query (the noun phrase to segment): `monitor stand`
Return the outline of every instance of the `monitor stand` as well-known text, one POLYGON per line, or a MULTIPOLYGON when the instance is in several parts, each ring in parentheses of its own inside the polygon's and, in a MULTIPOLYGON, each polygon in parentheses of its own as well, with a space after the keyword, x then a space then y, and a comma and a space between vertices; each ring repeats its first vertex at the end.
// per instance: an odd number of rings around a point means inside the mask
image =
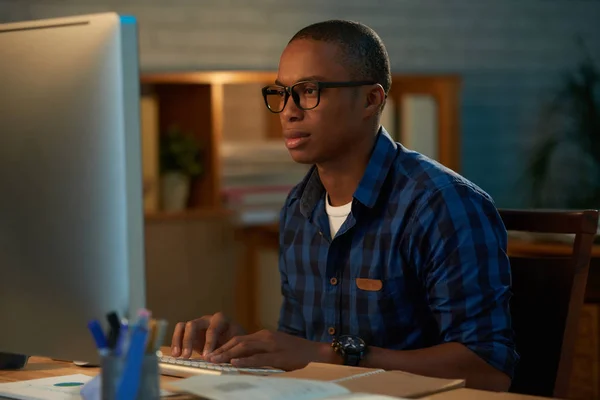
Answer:
POLYGON ((27 363, 29 357, 25 355, 6 353, 0 353, 0 370, 11 370, 22 369, 27 363))

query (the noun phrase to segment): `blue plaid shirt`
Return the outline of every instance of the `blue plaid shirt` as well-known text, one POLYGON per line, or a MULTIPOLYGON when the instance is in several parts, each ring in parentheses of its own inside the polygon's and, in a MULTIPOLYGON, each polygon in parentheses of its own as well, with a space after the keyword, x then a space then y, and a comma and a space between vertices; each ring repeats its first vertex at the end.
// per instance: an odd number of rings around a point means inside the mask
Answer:
POLYGON ((314 167, 290 193, 281 212, 280 225, 280 270, 283 299, 278 330, 314 341, 329 342, 338 334, 351 334, 361 336, 368 345, 391 349, 420 349, 447 342, 460 342, 491 365, 512 377, 518 356, 515 352, 509 307, 511 276, 507 253, 507 233, 491 198, 477 186, 436 162, 393 141, 382 127, 379 133, 364 175, 353 197, 351 212, 334 238, 330 237, 329 223, 325 208, 325 190, 314 167), (357 278, 366 278, 383 282, 380 290, 364 290, 358 287, 357 278))

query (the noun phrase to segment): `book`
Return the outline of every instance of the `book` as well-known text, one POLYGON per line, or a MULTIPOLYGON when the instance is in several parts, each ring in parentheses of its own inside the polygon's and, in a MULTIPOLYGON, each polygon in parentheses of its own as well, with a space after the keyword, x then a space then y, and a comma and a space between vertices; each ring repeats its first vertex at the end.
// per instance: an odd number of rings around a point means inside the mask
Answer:
POLYGON ((417 398, 465 386, 465 379, 446 379, 423 376, 402 371, 389 371, 378 369, 344 366, 322 363, 310 363, 305 368, 280 374, 277 376, 284 378, 293 377, 297 378, 333 382, 353 392, 363 392, 408 398, 417 398))
POLYGON ((243 393, 243 399, 250 400, 260 399, 271 400, 323 400, 370 399, 375 400, 416 398, 457 388, 464 387, 465 381, 461 379, 453 380, 427 377, 404 372, 316 363, 310 363, 307 367, 297 370, 265 377, 242 375, 228 375, 216 376, 198 375, 172 383, 173 389, 198 396, 210 400, 228 400, 240 398, 243 393))
POLYGON ((141 122, 140 120, 143 176, 143 190, 144 212, 155 212, 159 211, 159 147, 158 98, 153 94, 143 94, 140 100, 140 106, 141 122))

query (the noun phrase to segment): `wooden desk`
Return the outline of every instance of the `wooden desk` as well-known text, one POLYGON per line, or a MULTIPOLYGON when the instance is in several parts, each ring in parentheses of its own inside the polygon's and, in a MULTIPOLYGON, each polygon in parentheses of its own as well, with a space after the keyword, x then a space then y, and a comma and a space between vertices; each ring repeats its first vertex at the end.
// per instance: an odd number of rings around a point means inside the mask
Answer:
MULTIPOLYGON (((28 362, 25 368, 21 370, 0 370, 0 383, 5 383, 28 380, 62 376, 67 375, 82 374, 90 376, 96 376, 99 372, 99 368, 91 367, 79 367, 70 362, 58 361, 43 357, 31 357, 28 362)), ((168 383, 179 379, 175 377, 163 376, 161 374, 160 380, 161 388, 169 391, 168 383)), ((168 397, 168 399, 178 400, 191 399, 199 399, 195 396, 180 394, 168 397)))
MULTIPOLYGON (((82 374, 90 376, 94 376, 98 374, 99 368, 78 367, 69 362, 57 361, 48 358, 38 357, 31 357, 27 365, 23 370, 9 371, 0 371, 0 383, 6 383, 34 379, 77 374, 82 374)), ((467 389, 458 389, 423 398, 423 400, 476 400, 542 400, 547 398, 534 397, 504 393, 498 393, 467 389)), ((167 398, 175 400, 200 399, 199 397, 191 395, 178 394, 167 398)), ((179 379, 173 377, 161 376, 161 387, 168 390, 168 382, 179 379)))
POLYGON ((550 399, 544 397, 532 396, 501 392, 490 392, 464 388, 462 388, 436 394, 422 399, 423 400, 539 400, 550 399))
MULTIPOLYGON (((94 376, 98 374, 99 368, 78 367, 69 362, 57 361, 51 359, 40 357, 31 357, 27 365, 23 370, 11 371, 0 371, 0 383, 7 383, 32 379, 36 379, 67 375, 82 374, 90 376, 94 376)), ((512 400, 541 400, 549 398, 536 397, 505 393, 496 393, 462 388, 423 398, 421 400, 512 400)), ((201 398, 191 395, 178 394, 167 398, 175 400, 199 399, 201 398)), ((161 387, 168 390, 168 382, 179 379, 173 377, 161 376, 161 387)))

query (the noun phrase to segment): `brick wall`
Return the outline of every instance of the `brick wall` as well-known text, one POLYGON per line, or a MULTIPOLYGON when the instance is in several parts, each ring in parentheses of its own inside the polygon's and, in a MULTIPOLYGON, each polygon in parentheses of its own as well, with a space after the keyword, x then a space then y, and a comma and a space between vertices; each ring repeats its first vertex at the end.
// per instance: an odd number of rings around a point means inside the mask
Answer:
POLYGON ((525 204, 515 186, 521 173, 539 105, 552 88, 561 69, 572 65, 577 55, 573 40, 575 34, 583 35, 595 56, 600 60, 600 1, 588 0, 412 0, 329 0, 169 0, 0 0, 0 22, 107 11, 135 14, 140 20, 141 61, 143 70, 179 69, 276 69, 280 53, 288 39, 300 28, 310 23, 331 18, 348 18, 362 21, 377 30, 387 45, 394 71, 458 73, 464 76, 462 107, 462 173, 492 194, 500 206, 517 206, 525 204))

